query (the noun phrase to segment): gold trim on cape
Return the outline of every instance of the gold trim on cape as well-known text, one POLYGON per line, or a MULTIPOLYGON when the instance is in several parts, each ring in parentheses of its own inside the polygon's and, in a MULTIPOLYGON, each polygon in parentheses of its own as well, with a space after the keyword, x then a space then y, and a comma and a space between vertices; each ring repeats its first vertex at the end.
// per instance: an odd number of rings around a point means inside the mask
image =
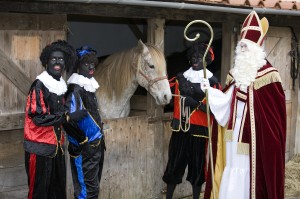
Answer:
POLYGON ((250 185, 251 191, 251 199, 255 199, 256 197, 256 193, 255 195, 256 189, 255 183, 256 181, 256 132, 255 128, 254 107, 253 88, 253 83, 251 83, 251 85, 249 87, 249 102, 250 116, 251 134, 251 169, 252 167, 251 178, 252 180, 250 185))
POLYGON ((254 83, 254 89, 257 90, 266 85, 277 82, 282 82, 280 77, 279 74, 276 69, 272 68, 269 68, 265 70, 258 73, 258 76, 254 83), (269 74, 266 74, 267 73, 269 74))
POLYGON ((237 145, 237 154, 245 155, 249 155, 249 145, 248 143, 238 142, 237 145))
POLYGON ((236 96, 246 101, 247 99, 247 95, 243 93, 239 92, 238 93, 237 91, 236 96))
POLYGON ((226 79, 226 83, 224 84, 229 85, 230 85, 231 82, 234 81, 234 80, 231 74, 228 74, 226 79))
POLYGON ((243 132, 245 131, 243 131, 246 118, 246 116, 248 109, 247 103, 245 103, 243 113, 242 119, 239 131, 239 134, 238 143, 241 143, 242 142, 243 132))

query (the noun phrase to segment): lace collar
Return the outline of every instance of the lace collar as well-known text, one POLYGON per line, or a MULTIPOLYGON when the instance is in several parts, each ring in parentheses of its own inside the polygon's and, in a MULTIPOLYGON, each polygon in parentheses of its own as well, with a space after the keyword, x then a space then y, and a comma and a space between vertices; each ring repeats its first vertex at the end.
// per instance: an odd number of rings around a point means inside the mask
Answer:
MULTIPOLYGON (((193 83, 201 83, 202 79, 204 78, 203 69, 198 71, 192 69, 192 68, 191 66, 188 70, 183 73, 183 76, 189 81, 193 83)), ((206 73, 207 79, 211 78, 213 75, 210 71, 206 69, 206 73)))
POLYGON ((64 94, 67 90, 67 87, 66 82, 65 82, 61 76, 60 81, 58 81, 55 79, 50 75, 49 75, 47 71, 43 71, 41 74, 36 77, 36 79, 40 80, 51 93, 56 93, 54 94, 60 95, 64 94))
POLYGON ((99 87, 99 85, 97 81, 92 77, 93 78, 88 78, 83 76, 76 73, 73 73, 70 77, 67 82, 69 84, 76 84, 82 87, 87 91, 91 92, 95 92, 99 87))

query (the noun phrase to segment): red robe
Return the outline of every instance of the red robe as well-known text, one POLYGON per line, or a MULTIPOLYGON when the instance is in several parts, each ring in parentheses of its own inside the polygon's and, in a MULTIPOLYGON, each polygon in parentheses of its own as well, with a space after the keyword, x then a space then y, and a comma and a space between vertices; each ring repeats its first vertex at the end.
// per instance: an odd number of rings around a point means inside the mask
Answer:
MULTIPOLYGON (((240 136, 242 136, 242 143, 249 144, 249 148, 250 166, 251 170, 250 175, 250 199, 284 199, 284 181, 285 159, 286 124, 286 116, 285 97, 278 71, 268 63, 259 70, 255 81, 248 88, 247 96, 245 101, 248 108, 246 115, 245 122, 240 131, 240 136)), ((218 139, 217 127, 213 127, 212 139, 214 158, 215 183, 219 185, 216 179, 218 172, 223 172, 220 166, 215 167, 217 161, 218 165, 220 154, 220 150, 217 151, 217 145, 224 140, 218 139)), ((205 199, 211 198, 211 177, 209 173, 206 186, 205 199)), ((229 73, 224 91, 225 91, 236 82, 229 73)), ((235 89, 231 110, 232 113, 235 106, 234 100, 238 97, 236 94, 238 89, 235 89)), ((235 115, 231 114, 228 125, 230 127, 235 115)), ((219 197, 216 194, 216 199, 219 197)), ((219 187, 215 186, 215 189, 219 187)))

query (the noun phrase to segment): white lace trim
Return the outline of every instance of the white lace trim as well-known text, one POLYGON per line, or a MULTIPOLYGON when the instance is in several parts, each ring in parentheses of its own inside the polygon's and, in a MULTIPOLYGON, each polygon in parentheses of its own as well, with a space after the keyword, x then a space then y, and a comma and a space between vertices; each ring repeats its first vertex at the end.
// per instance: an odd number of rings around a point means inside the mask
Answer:
POLYGON ((44 84, 46 88, 48 88, 51 93, 56 93, 54 94, 60 95, 64 94, 67 90, 67 87, 66 82, 65 82, 61 76, 60 81, 58 81, 55 79, 50 75, 49 75, 47 71, 43 71, 41 74, 36 77, 36 79, 38 79, 44 84))
POLYGON ((76 73, 73 73, 70 77, 67 82, 69 84, 76 84, 84 88, 86 91, 91 92, 95 92, 99 87, 99 85, 97 81, 92 77, 93 78, 88 78, 83 76, 76 73))
MULTIPOLYGON (((204 78, 203 69, 198 71, 192 69, 194 68, 190 67, 188 70, 183 73, 184 77, 189 81, 193 83, 201 83, 203 78, 204 78)), ((208 79, 212 77, 213 75, 210 71, 206 69, 206 79, 208 79)))

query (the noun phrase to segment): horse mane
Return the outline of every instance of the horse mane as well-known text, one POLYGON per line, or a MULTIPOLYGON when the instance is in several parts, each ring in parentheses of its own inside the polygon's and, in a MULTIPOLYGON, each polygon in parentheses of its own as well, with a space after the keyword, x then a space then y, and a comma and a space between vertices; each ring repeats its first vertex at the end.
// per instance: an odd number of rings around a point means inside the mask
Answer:
MULTIPOLYGON (((106 93, 109 99, 113 99, 114 94, 117 99, 121 97, 124 90, 130 86, 130 83, 135 76, 137 71, 138 66, 141 62, 141 53, 137 46, 134 47, 120 52, 118 52, 113 54, 109 56, 103 61, 98 64, 94 77, 100 84, 100 89, 102 93, 106 93)), ((166 64, 165 60, 164 55, 156 46, 149 44, 145 44, 148 48, 151 55, 153 59, 154 64, 160 67, 156 67, 158 71, 166 71, 166 64)))

